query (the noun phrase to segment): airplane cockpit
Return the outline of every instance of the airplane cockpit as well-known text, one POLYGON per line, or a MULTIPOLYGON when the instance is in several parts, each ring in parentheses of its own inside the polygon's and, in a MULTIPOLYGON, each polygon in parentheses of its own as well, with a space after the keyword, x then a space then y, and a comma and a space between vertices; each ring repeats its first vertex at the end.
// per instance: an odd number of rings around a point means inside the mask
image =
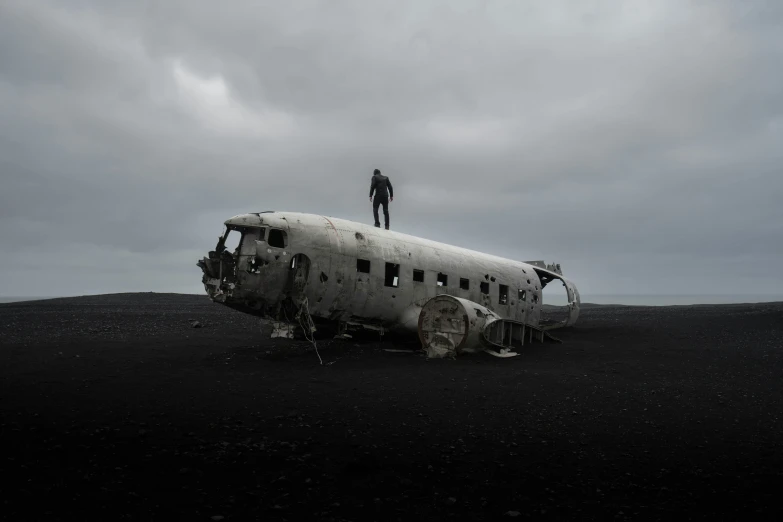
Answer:
POLYGON ((287 267, 289 236, 288 231, 280 227, 264 225, 258 222, 253 222, 251 216, 238 216, 227 221, 214 249, 198 263, 204 273, 203 282, 208 293, 215 300, 228 304, 236 297, 237 305, 243 299, 247 301, 248 293, 256 294, 251 298, 262 304, 265 300, 259 291, 268 291, 270 295, 277 293, 279 282, 285 280, 285 274, 278 272, 287 267))

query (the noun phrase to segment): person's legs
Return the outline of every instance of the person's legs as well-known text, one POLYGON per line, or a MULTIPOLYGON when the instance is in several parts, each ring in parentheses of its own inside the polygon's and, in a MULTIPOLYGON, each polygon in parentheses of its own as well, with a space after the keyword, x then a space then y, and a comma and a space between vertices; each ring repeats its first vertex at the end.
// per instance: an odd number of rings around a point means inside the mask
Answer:
POLYGON ((389 224, 390 220, 389 216, 388 205, 389 201, 388 198, 384 198, 382 202, 385 222, 385 229, 389 230, 389 224))
POLYGON ((381 203, 380 198, 376 196, 373 200, 373 209, 374 221, 375 227, 380 227, 380 222, 379 217, 378 208, 381 203))

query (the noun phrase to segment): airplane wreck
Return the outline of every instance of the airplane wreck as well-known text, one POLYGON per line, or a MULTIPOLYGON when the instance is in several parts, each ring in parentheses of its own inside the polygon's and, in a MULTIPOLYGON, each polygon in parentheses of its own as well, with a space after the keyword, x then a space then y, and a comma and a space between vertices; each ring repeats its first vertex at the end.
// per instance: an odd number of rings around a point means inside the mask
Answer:
POLYGON ((560 265, 538 261, 520 262, 342 219, 303 213, 269 211, 239 215, 229 218, 214 250, 197 263, 203 273, 202 281, 211 301, 274 321, 273 337, 291 337, 300 328, 307 338, 320 328, 335 328, 338 337, 350 337, 350 332, 361 330, 417 335, 428 357, 453 357, 459 354, 483 351, 502 358, 517 355, 524 344, 553 338, 549 331, 573 325, 579 316, 580 297, 576 286, 562 275, 560 265), (542 289, 557 279, 564 285, 567 296, 567 317, 556 321, 542 319, 542 289), (229 239, 238 246, 232 253, 225 247, 229 239))

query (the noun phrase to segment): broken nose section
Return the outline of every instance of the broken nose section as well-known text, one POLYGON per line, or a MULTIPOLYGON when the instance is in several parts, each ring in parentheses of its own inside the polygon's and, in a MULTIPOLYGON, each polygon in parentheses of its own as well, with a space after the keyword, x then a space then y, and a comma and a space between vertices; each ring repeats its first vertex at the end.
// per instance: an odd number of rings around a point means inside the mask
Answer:
POLYGON ((219 254, 214 251, 210 251, 208 257, 203 258, 196 263, 201 268, 203 273, 202 280, 206 291, 212 301, 223 303, 231 296, 235 287, 233 263, 233 258, 225 252, 219 254))
POLYGON ((204 278, 205 288, 211 300, 220 303, 226 303, 227 299, 231 297, 236 283, 230 283, 213 278, 204 278))

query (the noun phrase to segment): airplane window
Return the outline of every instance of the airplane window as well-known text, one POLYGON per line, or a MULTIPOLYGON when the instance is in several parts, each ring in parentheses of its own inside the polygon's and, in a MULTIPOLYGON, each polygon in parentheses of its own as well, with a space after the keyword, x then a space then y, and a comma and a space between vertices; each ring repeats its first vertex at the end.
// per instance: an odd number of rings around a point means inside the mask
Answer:
POLYGON ((438 273, 437 280, 437 285, 440 286, 447 286, 447 275, 440 273, 438 273))
POLYGON ((385 266, 385 281, 384 285, 388 287, 398 287, 399 279, 399 264, 389 263, 387 262, 385 266))
POLYGON ((285 248, 287 241, 287 235, 285 231, 278 229, 270 229, 269 233, 268 242, 267 240, 269 246, 279 248, 285 248))
POLYGON ((518 290, 518 299, 521 301, 526 301, 526 291, 524 290, 518 290))
POLYGON ((414 269, 413 272, 413 281, 416 282, 424 282, 424 271, 422 270, 414 269))
POLYGON ((480 289, 482 294, 489 295, 489 283, 485 282, 481 282, 480 285, 480 289))
POLYGON ((508 298, 508 286, 506 285, 501 285, 503 284, 499 285, 499 304, 507 304, 508 298))
POLYGON ((239 247, 241 242, 242 234, 240 231, 233 229, 228 229, 224 237, 224 245, 227 252, 232 253, 236 251, 239 247))
POLYGON ((370 262, 369 260, 357 259, 357 272, 366 273, 370 273, 370 262))

